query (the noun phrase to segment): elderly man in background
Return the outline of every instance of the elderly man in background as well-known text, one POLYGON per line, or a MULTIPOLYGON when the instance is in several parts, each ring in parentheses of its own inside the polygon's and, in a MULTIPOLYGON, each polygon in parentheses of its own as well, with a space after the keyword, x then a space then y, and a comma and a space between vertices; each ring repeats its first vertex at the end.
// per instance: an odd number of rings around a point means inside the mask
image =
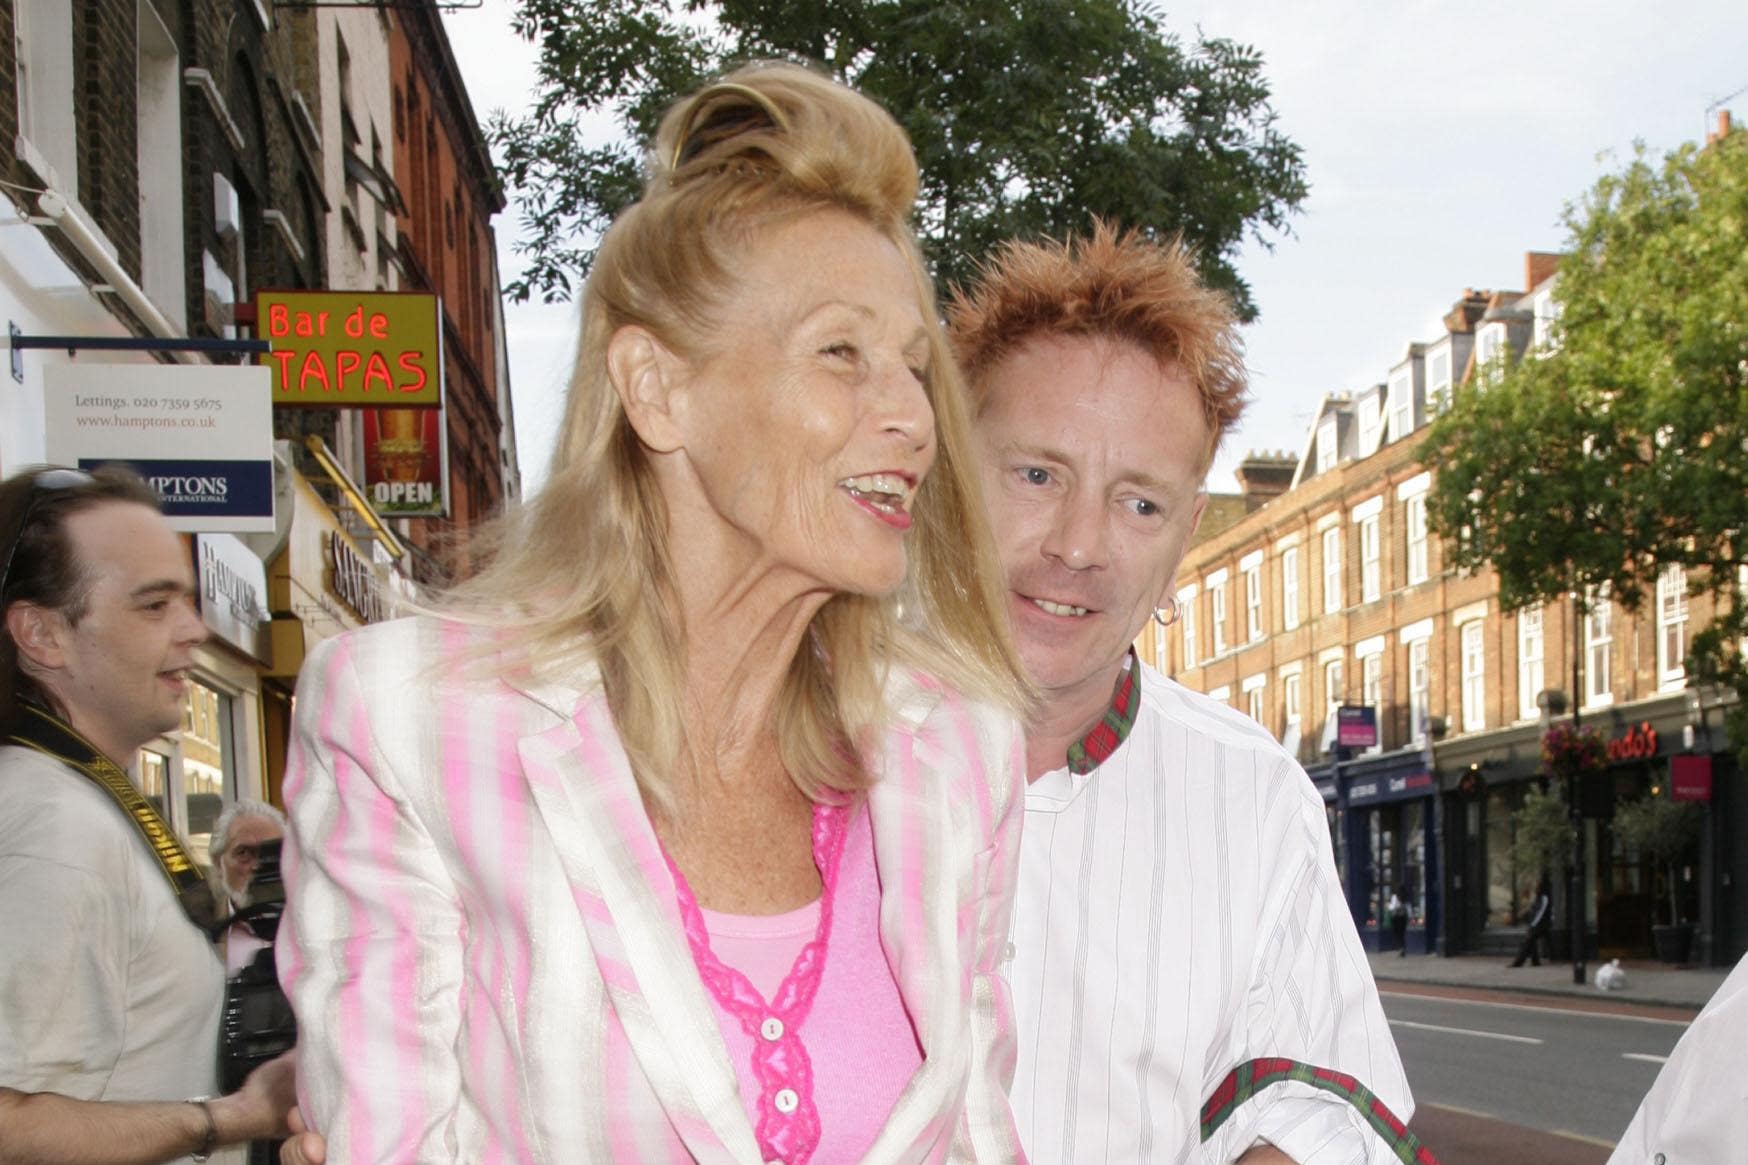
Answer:
POLYGON ((1027 726, 1028 788, 1010 969, 1020 1053, 1012 1095, 1023 1142, 1033 1162, 1133 1161, 1379 1165, 1414 1159, 1409 1089, 1335 871, 1322 801, 1300 766, 1261 725, 1224 704, 1187 690, 1137 660, 1130 646, 1152 618, 1170 622, 1178 567, 1204 509, 1204 479, 1221 437, 1242 411, 1245 382, 1235 322, 1225 298, 1201 285, 1187 251, 1099 228, 1086 240, 1006 246, 950 314, 955 347, 973 391, 992 523, 1003 553, 1009 613, 1026 671, 1043 699, 1027 726))
POLYGON ((152 491, 131 472, 52 469, 23 473, 0 485, 0 831, 0 1164, 147 1165, 174 1160, 203 1161, 217 1147, 280 1134, 294 1091, 289 1058, 257 1070, 238 1092, 215 1099, 222 972, 202 930, 211 913, 211 896, 182 843, 128 779, 125 769, 145 742, 180 725, 193 650, 207 634, 194 607, 191 556, 160 514, 152 491))
MULTIPOLYGON (((235 917, 253 904, 251 889, 263 845, 283 839, 285 832, 285 818, 279 809, 260 800, 240 799, 228 806, 215 824, 209 843, 210 864, 208 877, 220 920, 235 917)), ((218 932, 216 942, 228 976, 234 975, 252 962, 256 954, 271 945, 270 940, 257 935, 247 918, 235 920, 218 932)))

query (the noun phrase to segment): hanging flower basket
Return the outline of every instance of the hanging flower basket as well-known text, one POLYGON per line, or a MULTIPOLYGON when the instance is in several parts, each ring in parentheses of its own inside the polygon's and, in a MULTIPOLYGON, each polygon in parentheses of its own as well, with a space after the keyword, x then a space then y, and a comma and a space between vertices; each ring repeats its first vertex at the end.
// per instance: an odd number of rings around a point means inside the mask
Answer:
POLYGON ((1552 727, 1544 734, 1542 742, 1542 761, 1544 772, 1557 778, 1582 777, 1604 771, 1608 764, 1606 741, 1600 732, 1591 728, 1574 729, 1570 724, 1559 724, 1552 727))

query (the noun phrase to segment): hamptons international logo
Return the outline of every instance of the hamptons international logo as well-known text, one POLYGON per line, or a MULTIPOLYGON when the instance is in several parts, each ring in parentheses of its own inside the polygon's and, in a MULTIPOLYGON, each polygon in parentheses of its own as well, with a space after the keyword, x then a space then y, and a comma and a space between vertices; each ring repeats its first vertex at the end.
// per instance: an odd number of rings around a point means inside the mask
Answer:
MULTIPOLYGON (((156 492, 167 516, 184 517, 205 514, 272 516, 272 462, 244 461, 174 461, 134 459, 127 462, 156 492)), ((89 468, 107 459, 81 459, 81 467, 89 468)))

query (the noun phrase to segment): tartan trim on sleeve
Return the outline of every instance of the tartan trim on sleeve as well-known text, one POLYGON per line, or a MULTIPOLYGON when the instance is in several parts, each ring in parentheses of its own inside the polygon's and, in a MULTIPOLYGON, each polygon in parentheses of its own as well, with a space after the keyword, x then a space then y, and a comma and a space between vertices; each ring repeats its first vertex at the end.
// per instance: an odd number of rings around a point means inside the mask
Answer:
POLYGON ((1223 1080, 1203 1106, 1201 1121, 1201 1140, 1205 1143, 1238 1107, 1270 1085, 1289 1080, 1304 1083, 1349 1101, 1404 1165, 1439 1165, 1436 1158, 1382 1101, 1350 1075, 1284 1058, 1258 1058, 1240 1065, 1223 1080))
POLYGON ((1087 775, 1109 758, 1126 739, 1134 724, 1139 706, 1139 666, 1131 647, 1129 663, 1123 670, 1114 689, 1112 702, 1100 719, 1082 739, 1070 745, 1067 755, 1067 768, 1075 775, 1087 775))

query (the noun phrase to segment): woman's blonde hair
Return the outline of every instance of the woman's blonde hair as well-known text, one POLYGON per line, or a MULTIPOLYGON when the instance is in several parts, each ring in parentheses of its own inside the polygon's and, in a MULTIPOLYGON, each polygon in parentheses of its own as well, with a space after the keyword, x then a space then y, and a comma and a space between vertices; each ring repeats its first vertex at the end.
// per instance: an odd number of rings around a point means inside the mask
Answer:
POLYGON ((683 632, 671 580, 666 511, 651 465, 608 377, 605 351, 616 329, 637 324, 689 359, 707 350, 720 306, 735 292, 735 258, 762 230, 822 209, 847 211, 897 245, 910 264, 931 347, 926 389, 935 414, 938 455, 914 502, 907 578, 894 596, 836 595, 819 610, 787 676, 774 726, 786 771, 814 799, 867 786, 864 756, 884 718, 885 670, 894 665, 914 667, 971 696, 1023 710, 1029 691, 1006 627, 1004 585, 977 484, 967 395, 941 328, 934 295, 908 222, 919 179, 907 136, 884 110, 846 87, 800 66, 766 63, 744 67, 671 107, 652 147, 644 195, 605 232, 582 297, 582 331, 560 438, 544 489, 490 533, 487 568, 452 597, 449 610, 496 624, 517 655, 544 672, 594 660, 645 798, 674 813, 672 780, 689 728, 683 718, 683 632))

